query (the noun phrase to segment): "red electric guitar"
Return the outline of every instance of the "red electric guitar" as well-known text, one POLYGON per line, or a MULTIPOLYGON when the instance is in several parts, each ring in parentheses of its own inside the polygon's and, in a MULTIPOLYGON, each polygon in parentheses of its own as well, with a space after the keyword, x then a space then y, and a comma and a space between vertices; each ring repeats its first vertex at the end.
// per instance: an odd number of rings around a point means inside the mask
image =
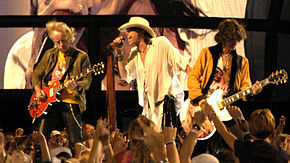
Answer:
MULTIPOLYGON (((65 89, 65 82, 63 83, 58 82, 60 81, 54 81, 50 87, 47 87, 43 86, 42 89, 45 93, 47 96, 47 97, 46 101, 42 102, 39 98, 36 97, 36 93, 34 92, 30 100, 30 102, 28 106, 28 110, 32 118, 34 118, 32 122, 33 124, 35 120, 35 119, 39 117, 43 114, 47 114, 46 110, 49 105, 54 102, 58 100, 56 96, 60 90, 61 91, 64 87, 65 89)), ((102 62, 95 64, 93 67, 89 68, 78 76, 76 76, 69 80, 73 80, 76 81, 80 79, 88 74, 93 73, 96 75, 98 75, 104 73, 104 63, 102 62)))
MULTIPOLYGON (((209 94, 207 99, 206 99, 208 104, 212 106, 216 113, 222 121, 228 121, 232 119, 231 115, 229 113, 225 108, 234 102, 238 101, 238 100, 247 95, 248 95, 253 92, 252 87, 250 87, 247 89, 239 92, 229 97, 223 99, 223 91, 220 89, 215 90, 210 96, 209 94)), ((196 112, 201 110, 202 109, 198 106, 194 106, 190 103, 190 99, 187 99, 183 104, 180 111, 180 120, 184 129, 186 133, 189 133, 191 126, 194 122, 192 122, 192 118, 196 112)), ((274 72, 267 78, 261 81, 260 82, 262 87, 263 87, 269 84, 275 84, 277 85, 281 83, 286 83, 287 79, 288 79, 288 75, 286 71, 282 69, 283 70, 277 70, 274 74, 274 72)), ((197 140, 205 140, 209 138, 213 135, 216 130, 216 129, 213 123, 207 117, 206 119, 200 127, 201 129, 197 136, 197 140)))

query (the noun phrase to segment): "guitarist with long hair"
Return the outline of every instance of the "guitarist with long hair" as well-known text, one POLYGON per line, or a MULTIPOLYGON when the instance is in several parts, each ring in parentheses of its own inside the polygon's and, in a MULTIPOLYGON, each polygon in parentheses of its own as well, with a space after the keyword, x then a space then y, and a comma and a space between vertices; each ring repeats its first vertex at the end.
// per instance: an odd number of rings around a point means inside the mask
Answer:
MULTIPOLYGON (((237 43, 246 38, 246 31, 243 25, 233 19, 227 19, 218 24, 218 31, 215 37, 216 45, 202 49, 198 58, 189 75, 188 80, 189 95, 190 103, 194 106, 200 106, 201 110, 203 110, 207 99, 215 90, 220 89, 223 91, 223 95, 228 96, 233 94, 239 91, 244 90, 251 86, 249 67, 249 63, 247 58, 237 54, 236 47, 237 43)), ((194 155, 208 151, 210 153, 216 155, 224 146, 221 138, 217 132, 211 137, 204 141, 198 141, 194 155)), ((259 82, 254 83, 252 94, 258 94, 262 88, 259 82)), ((232 121, 228 119, 225 123, 228 127, 234 126, 233 125, 232 121)), ((242 99, 246 101, 246 98, 242 99)))
POLYGON ((51 21, 46 24, 46 26, 49 36, 55 45, 55 47, 47 50, 41 60, 36 66, 33 72, 32 83, 37 98, 44 103, 49 101, 52 95, 52 89, 43 89, 46 87, 57 87, 59 83, 65 85, 59 92, 58 102, 53 102, 51 106, 47 108, 48 114, 41 120, 40 129, 47 139, 48 139, 51 132, 61 120, 63 121, 68 133, 70 147, 73 151, 75 143, 82 142, 81 132, 82 118, 81 114, 86 108, 86 101, 85 92, 90 86, 92 78, 90 74, 87 74, 77 81, 71 79, 75 76, 77 76, 82 73, 91 66, 88 55, 84 52, 71 45, 75 38, 75 31, 62 22, 51 21))

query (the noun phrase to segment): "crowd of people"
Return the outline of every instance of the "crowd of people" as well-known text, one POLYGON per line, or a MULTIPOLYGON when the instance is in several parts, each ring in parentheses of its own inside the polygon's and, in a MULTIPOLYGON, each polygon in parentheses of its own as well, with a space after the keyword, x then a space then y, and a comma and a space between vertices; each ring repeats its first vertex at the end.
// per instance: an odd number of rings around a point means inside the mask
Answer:
POLYGON ((225 97, 249 88, 249 95, 242 98, 246 101, 251 99, 262 91, 261 82, 251 83, 248 59, 237 54, 236 49, 237 43, 246 38, 246 31, 243 25, 233 19, 226 19, 219 24, 215 39, 217 45, 203 48, 195 64, 191 67, 188 61, 170 42, 166 37, 157 37, 146 19, 139 17, 132 17, 128 22, 119 27, 119 32, 126 32, 126 39, 122 36, 117 37, 111 45, 111 49, 117 63, 118 72, 122 80, 129 83, 135 80, 137 84, 139 103, 143 108, 143 112, 130 123, 128 131, 113 130, 106 119, 101 118, 94 124, 83 124, 81 114, 86 108, 85 90, 89 88, 92 79, 89 73, 77 81, 71 78, 80 74, 90 67, 90 61, 87 54, 71 45, 74 39, 74 30, 62 22, 52 21, 46 24, 48 35, 56 47, 46 51, 43 57, 35 66, 32 77, 32 83, 38 102, 43 103, 51 98, 51 92, 46 90, 46 87, 54 86, 58 82, 64 83, 64 88, 59 91, 59 98, 60 102, 52 104, 47 115, 43 116, 39 128, 26 136, 23 129, 19 128, 13 133, 0 133, 0 162, 81 162, 85 163, 110 162, 120 162, 124 163, 135 162, 169 162, 173 163, 202 162, 271 162, 276 163, 289 162, 290 158, 289 135, 282 132, 287 118, 281 115, 279 123, 276 128, 274 116, 268 108, 254 110, 247 121, 244 117, 239 106, 229 105, 222 106, 229 116, 223 117, 220 110, 212 106, 207 98, 217 90, 222 90, 225 97), (184 91, 178 79, 178 75, 182 70, 188 74, 188 83, 190 106, 185 112, 181 110, 184 103, 184 91), (123 47, 125 39, 133 47, 129 59, 125 64, 123 47), (64 122, 66 128, 62 131, 54 130, 60 120, 64 122), (206 129, 211 123, 216 132, 208 133, 206 129), (199 139, 203 135, 211 135, 208 139, 203 140, 199 139))
POLYGON ((176 140, 179 135, 176 127, 164 127, 160 133, 154 122, 142 115, 140 115, 130 123, 128 131, 121 132, 120 130, 111 131, 107 119, 100 118, 95 126, 88 124, 83 124, 83 128, 82 133, 83 141, 74 144, 75 148, 74 153, 71 148, 68 139, 67 130, 60 131, 56 130, 52 131, 48 140, 45 137, 40 131, 36 131, 26 136, 24 130, 20 128, 16 129, 15 133, 0 133, 0 162, 10 163, 53 162, 79 162, 83 163, 112 162, 120 162, 124 163, 135 162, 167 162, 180 163, 223 162, 229 163, 242 162, 288 162, 290 154, 290 136, 282 132, 285 125, 286 118, 282 115, 276 128, 275 123, 275 119, 269 108, 254 110, 250 116, 249 120, 245 120, 240 109, 235 106, 227 107, 235 122, 240 134, 235 134, 226 129, 225 125, 216 115, 213 109, 209 105, 205 107, 204 114, 197 114, 193 118, 197 125, 202 123, 204 116, 208 116, 215 124, 218 133, 220 133, 228 146, 216 154, 205 152, 197 155, 193 155, 193 150, 197 150, 196 143, 204 140, 197 140, 197 136, 200 131, 198 127, 193 127, 190 132, 183 137, 181 142, 176 140))

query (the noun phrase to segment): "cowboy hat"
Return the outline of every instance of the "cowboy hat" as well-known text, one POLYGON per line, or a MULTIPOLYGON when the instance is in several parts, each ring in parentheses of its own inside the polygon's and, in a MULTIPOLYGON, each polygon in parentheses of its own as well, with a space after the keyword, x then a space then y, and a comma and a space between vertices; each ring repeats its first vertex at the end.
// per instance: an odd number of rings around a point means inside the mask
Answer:
POLYGON ((149 22, 145 19, 141 17, 131 17, 128 23, 126 23, 119 27, 118 30, 121 32, 126 32, 128 28, 133 28, 131 27, 139 28, 144 30, 152 37, 156 37, 156 36, 153 30, 149 25, 149 22))

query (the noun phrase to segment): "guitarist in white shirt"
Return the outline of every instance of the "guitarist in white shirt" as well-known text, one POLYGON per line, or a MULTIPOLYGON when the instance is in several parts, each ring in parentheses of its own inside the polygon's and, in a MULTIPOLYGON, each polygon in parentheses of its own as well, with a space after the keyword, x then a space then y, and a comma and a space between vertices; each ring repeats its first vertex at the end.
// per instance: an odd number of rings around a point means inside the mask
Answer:
MULTIPOLYGON (((249 67, 249 63, 247 58, 237 54, 236 50, 236 46, 238 42, 246 38, 246 31, 244 27, 234 19, 226 19, 219 24, 218 28, 218 32, 215 36, 215 40, 218 44, 214 46, 203 48, 192 70, 189 75, 188 82, 189 95, 190 103, 194 106, 199 106, 204 110, 204 103, 206 103, 206 99, 217 89, 223 90, 223 95, 231 95, 239 91, 244 90, 251 86, 249 67)), ((206 152, 208 149, 210 154, 217 154, 224 146, 222 142, 222 138, 216 132, 212 137, 204 141, 198 141, 196 149, 194 155, 206 152)), ((253 87, 253 94, 258 94, 262 89, 261 84, 258 81, 253 87)), ((229 120, 227 123, 229 128, 234 125, 229 120)), ((242 99, 246 101, 246 98, 242 99)))
POLYGON ((85 75, 79 81, 69 80, 82 73, 90 67, 90 61, 88 55, 83 51, 76 48, 71 45, 75 38, 74 30, 72 29, 62 22, 51 21, 46 24, 47 31, 50 38, 54 43, 55 47, 46 51, 40 62, 36 66, 33 73, 32 82, 36 95, 36 98, 40 98, 41 102, 49 101, 51 97, 51 91, 46 91, 43 87, 53 87, 56 82, 64 83, 64 88, 59 91, 60 94, 58 98, 61 102, 54 102, 48 110, 48 113, 41 122, 40 129, 46 137, 48 139, 52 130, 54 130, 60 120, 62 119, 67 130, 69 139, 70 147, 74 150, 75 143, 82 142, 81 131, 82 118, 81 114, 86 108, 86 103, 85 92, 89 87, 92 79, 90 74, 85 75))

